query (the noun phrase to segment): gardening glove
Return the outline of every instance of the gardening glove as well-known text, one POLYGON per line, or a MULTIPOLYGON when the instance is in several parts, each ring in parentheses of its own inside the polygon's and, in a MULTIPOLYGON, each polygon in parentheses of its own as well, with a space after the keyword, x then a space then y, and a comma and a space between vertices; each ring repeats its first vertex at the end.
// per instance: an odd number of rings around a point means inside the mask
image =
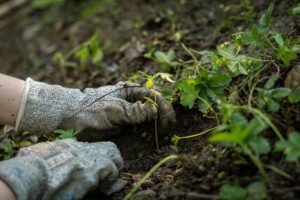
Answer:
POLYGON ((94 189, 98 186, 101 191, 106 194, 110 194, 119 190, 125 186, 126 182, 118 178, 120 168, 122 168, 123 162, 120 153, 115 144, 110 142, 88 143, 78 142, 73 139, 66 139, 53 142, 45 142, 41 143, 21 149, 16 157, 9 160, 0 162, 0 178, 8 184, 14 191, 18 200, 72 200, 81 199, 90 189, 94 189))
POLYGON ((116 128, 121 125, 130 124, 138 124, 156 119, 162 130, 166 130, 171 124, 175 122, 175 113, 173 109, 166 100, 157 93, 149 89, 133 84, 129 84, 125 82, 120 82, 116 85, 106 86, 100 87, 96 89, 88 88, 83 91, 76 89, 65 88, 58 85, 51 85, 44 83, 38 82, 28 78, 26 81, 26 85, 16 125, 17 131, 50 132, 58 128, 74 128, 77 130, 90 129, 105 130, 116 128), (157 107, 145 99, 145 96, 156 101, 157 107))

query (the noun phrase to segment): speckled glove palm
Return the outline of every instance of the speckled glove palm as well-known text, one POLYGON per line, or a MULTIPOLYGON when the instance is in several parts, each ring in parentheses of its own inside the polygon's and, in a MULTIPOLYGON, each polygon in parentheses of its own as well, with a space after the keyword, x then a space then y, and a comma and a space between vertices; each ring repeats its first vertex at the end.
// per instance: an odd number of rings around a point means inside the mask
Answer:
POLYGON ((90 190, 98 186, 103 193, 109 194, 122 189, 125 185, 125 181, 118 179, 119 173, 119 169, 122 167, 123 163, 120 153, 115 144, 110 142, 88 143, 78 142, 72 139, 68 139, 57 141, 40 143, 20 150, 15 158, 5 161, 0 162, 0 178, 6 182, 14 191, 19 200, 73 200, 80 199, 90 190))
POLYGON ((76 89, 65 88, 58 85, 51 85, 44 83, 38 82, 28 78, 26 81, 26 88, 23 97, 21 107, 19 112, 16 126, 18 131, 46 132, 50 132, 57 128, 74 128, 77 130, 90 129, 105 130, 116 128, 121 125, 130 124, 138 124, 152 120, 157 118, 161 129, 167 129, 171 124, 175 122, 175 112, 165 99, 155 92, 146 88, 136 85, 120 82, 117 85, 105 86, 94 89, 88 88, 83 91, 76 89), (158 108, 146 101, 145 97, 151 98, 156 101, 158 108))

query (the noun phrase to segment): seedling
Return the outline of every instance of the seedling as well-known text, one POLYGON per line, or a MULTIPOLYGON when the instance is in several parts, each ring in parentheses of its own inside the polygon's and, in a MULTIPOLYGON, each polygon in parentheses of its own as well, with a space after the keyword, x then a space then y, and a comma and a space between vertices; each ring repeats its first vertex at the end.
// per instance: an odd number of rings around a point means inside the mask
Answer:
POLYGON ((223 99, 224 101, 225 95, 225 90, 224 92, 225 87, 229 85, 231 81, 231 77, 228 74, 220 72, 218 73, 208 73, 207 71, 200 69, 199 73, 196 77, 192 78, 185 78, 179 81, 175 86, 179 89, 180 95, 180 101, 182 105, 187 107, 191 109, 196 104, 201 112, 205 113, 212 105, 214 103, 219 99, 223 99))
POLYGON ((276 145, 276 149, 282 151, 286 154, 286 156, 285 160, 288 161, 296 161, 299 159, 300 155, 300 145, 299 147, 300 141, 300 134, 297 132, 293 132, 289 134, 288 139, 283 141, 279 141, 276 145))
POLYGON ((160 51, 156 51, 153 53, 151 52, 144 55, 147 58, 149 58, 155 61, 157 65, 159 65, 164 71, 168 71, 173 68, 174 70, 178 65, 179 63, 175 61, 176 57, 176 55, 174 51, 173 50, 169 50, 167 53, 160 51))
POLYGON ((75 138, 76 136, 76 135, 80 132, 73 129, 69 129, 65 130, 58 129, 60 130, 56 130, 52 132, 56 133, 60 135, 56 138, 60 139, 75 138))
POLYGON ((224 200, 263 200, 267 198, 267 192, 266 185, 263 183, 265 182, 257 181, 250 184, 245 188, 242 187, 238 185, 227 184, 223 185, 220 189, 219 195, 219 199, 224 200))
POLYGON ((275 40, 279 47, 276 55, 278 60, 280 60, 284 63, 285 67, 289 67, 292 60, 296 59, 297 57, 296 51, 286 45, 286 43, 283 39, 283 38, 280 33, 277 33, 274 37, 275 40))
POLYGON ((288 97, 289 101, 292 103, 296 103, 300 102, 300 87, 297 87, 288 97))
POLYGON ((262 109, 266 106, 267 106, 269 111, 272 112, 278 112, 280 108, 280 105, 278 101, 279 100, 283 98, 288 96, 291 92, 291 89, 282 87, 272 89, 275 83, 278 79, 279 77, 276 75, 272 75, 266 83, 265 82, 264 88, 256 88, 256 89, 258 93, 258 107, 262 109))

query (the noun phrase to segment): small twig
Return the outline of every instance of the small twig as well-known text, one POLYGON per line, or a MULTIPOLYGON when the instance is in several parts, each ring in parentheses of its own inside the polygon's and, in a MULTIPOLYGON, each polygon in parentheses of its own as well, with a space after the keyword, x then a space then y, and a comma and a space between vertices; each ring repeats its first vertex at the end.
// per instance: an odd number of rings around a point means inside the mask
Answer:
POLYGON ((135 184, 135 185, 131 190, 125 197, 124 200, 129 200, 132 196, 140 187, 149 177, 153 174, 165 163, 171 160, 177 160, 180 158, 176 155, 171 155, 163 159, 153 167, 150 170, 139 182, 135 184))

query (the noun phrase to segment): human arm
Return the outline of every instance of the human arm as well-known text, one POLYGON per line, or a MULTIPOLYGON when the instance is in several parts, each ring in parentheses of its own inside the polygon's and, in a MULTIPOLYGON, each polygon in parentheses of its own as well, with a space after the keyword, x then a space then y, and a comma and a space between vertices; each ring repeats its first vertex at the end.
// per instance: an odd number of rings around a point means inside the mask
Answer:
POLYGON ((3 200, 17 200, 17 199, 13 191, 5 182, 0 179, 0 199, 3 200))
POLYGON ((0 124, 5 124, 13 126, 15 126, 22 99, 22 96, 24 91, 25 85, 25 81, 12 77, 5 75, 0 73, 0 124))

